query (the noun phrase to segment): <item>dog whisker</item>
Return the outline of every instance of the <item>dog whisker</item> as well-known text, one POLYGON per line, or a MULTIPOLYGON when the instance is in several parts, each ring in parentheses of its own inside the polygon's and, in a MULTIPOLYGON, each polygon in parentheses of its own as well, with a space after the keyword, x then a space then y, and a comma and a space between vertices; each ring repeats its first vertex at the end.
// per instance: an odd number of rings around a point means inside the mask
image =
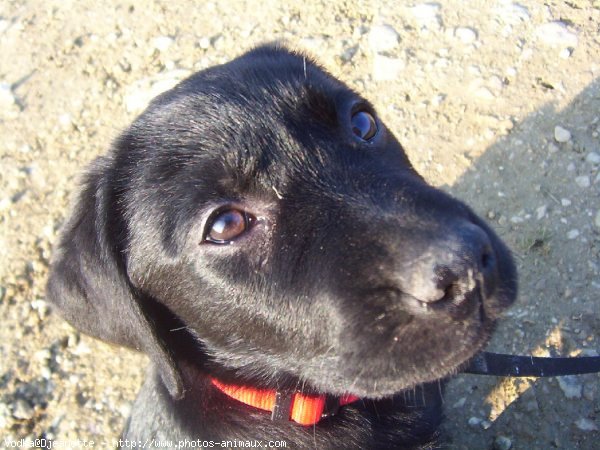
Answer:
POLYGON ((352 392, 354 388, 359 380, 363 375, 365 371, 365 369, 364 368, 359 371, 359 372, 352 383, 350 384, 349 388, 349 392, 352 392))
POLYGON ((307 79, 307 72, 306 61, 306 57, 303 57, 303 64, 304 74, 304 78, 307 79))
POLYGON ((283 198, 283 197, 279 192, 275 186, 272 186, 272 188, 276 195, 279 200, 282 200, 283 198))

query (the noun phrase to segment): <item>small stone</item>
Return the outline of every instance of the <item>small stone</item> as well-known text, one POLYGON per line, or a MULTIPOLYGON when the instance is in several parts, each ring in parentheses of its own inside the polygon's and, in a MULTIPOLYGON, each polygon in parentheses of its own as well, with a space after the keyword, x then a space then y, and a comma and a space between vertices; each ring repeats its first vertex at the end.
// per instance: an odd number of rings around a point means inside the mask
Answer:
POLYGON ((1 199, 0 200, 0 211, 8 210, 12 204, 13 203, 10 197, 6 197, 1 199))
POLYGON ((2 33, 8 29, 10 27, 11 23, 9 20, 4 19, 0 19, 0 33, 2 33))
POLYGON ((557 377, 558 383, 566 398, 571 399, 578 398, 582 398, 582 392, 583 386, 578 376, 572 375, 566 375, 568 376, 557 377))
POLYGON ((570 131, 560 126, 556 126, 554 130, 554 137, 557 142, 562 143, 569 141, 571 139, 571 135, 570 131))
POLYGON ((16 99, 12 91, 11 85, 7 83, 0 82, 0 108, 8 108, 12 106, 16 103, 16 99))
POLYGON ((152 39, 152 44, 153 48, 161 52, 165 51, 174 43, 174 39, 168 36, 159 36, 152 39))
POLYGON ((90 354, 91 350, 87 343, 83 341, 80 341, 71 351, 71 353, 78 356, 90 354))
POLYGON ((342 52, 340 56, 341 60, 345 62, 351 61, 358 51, 358 46, 353 46, 351 47, 345 48, 342 52))
POLYGON ((474 416, 468 419, 468 425, 472 427, 479 427, 482 422, 482 419, 477 417, 474 417, 474 416))
POLYGON ((515 24, 521 22, 526 22, 530 20, 530 14, 528 8, 517 3, 512 3, 508 4, 505 4, 504 10, 502 11, 503 15, 502 19, 507 23, 515 24))
POLYGON ((128 418, 131 414, 132 409, 131 404, 127 403, 122 403, 118 408, 119 413, 125 418, 128 418))
POLYGON ((547 205, 542 205, 536 209, 536 216, 537 220, 540 220, 546 216, 547 209, 547 205))
POLYGON ((590 180, 589 176, 584 176, 586 175, 582 176, 579 176, 575 178, 575 181, 578 186, 582 188, 586 188, 590 186, 590 180))
POLYGON ((48 304, 44 300, 38 299, 31 301, 31 306, 33 310, 37 311, 40 318, 42 319, 46 317, 48 317, 47 316, 49 312, 49 308, 48 304))
POLYGON ((567 234, 567 238, 570 240, 576 239, 580 234, 580 232, 576 229, 571 229, 567 234))
POLYGON ((548 149, 549 153, 556 153, 559 149, 559 147, 555 144, 551 142, 551 143, 548 144, 548 149))
POLYGON ((454 31, 454 35, 464 44, 469 44, 475 42, 477 39, 477 33, 474 29, 467 27, 457 27, 454 31))
POLYGON ((584 431, 598 431, 598 427, 593 420, 586 418, 581 418, 576 421, 575 422, 576 427, 581 430, 584 431))
POLYGON ((475 95, 479 98, 483 100, 490 101, 495 99, 495 96, 489 88, 483 86, 478 88, 475 91, 475 95))
POLYGON ((539 40, 548 46, 557 47, 568 47, 575 48, 578 43, 578 39, 577 34, 569 30, 567 26, 563 22, 557 21, 546 23, 537 27, 536 34, 539 40))
POLYGON ((522 217, 518 216, 513 216, 512 218, 511 216, 510 222, 515 224, 519 224, 524 222, 524 219, 522 217))
POLYGON ((494 440, 493 446, 493 450, 510 450, 512 447, 512 442, 509 438, 505 436, 499 435, 494 440))
POLYGON ((225 41, 225 37, 221 34, 219 34, 211 38, 211 43, 212 45, 215 49, 219 50, 223 48, 225 41))
POLYGON ((31 419, 34 415, 34 409, 29 403, 22 399, 17 399, 13 405, 13 409, 12 416, 17 419, 22 420, 27 420, 31 419))
POLYGON ((200 48, 205 50, 209 48, 211 44, 210 38, 207 37, 203 37, 199 39, 198 44, 200 48))
POLYGON ((431 100, 431 105, 436 106, 436 107, 442 104, 445 99, 446 99, 446 95, 435 95, 431 100))
POLYGON ((62 127, 66 128, 72 125, 72 120, 71 115, 67 113, 64 113, 59 116, 59 122, 62 127))
POLYGON ((66 338, 65 342, 65 346, 72 349, 73 348, 77 346, 81 341, 79 333, 73 332, 75 333, 70 333, 66 338))
POLYGON ((47 361, 51 359, 52 357, 51 351, 48 349, 42 349, 34 353, 34 359, 35 359, 39 361, 47 361))
POLYGON ((559 56, 562 59, 569 59, 572 54, 572 50, 569 48, 565 48, 560 51, 559 56))
POLYGON ((371 28, 368 39, 371 50, 375 52, 385 52, 394 49, 400 41, 400 36, 392 26, 388 25, 376 25, 371 28))
POLYGON ((466 401, 466 397, 463 397, 461 398, 451 407, 456 409, 461 408, 465 405, 466 401))
POLYGON ((587 162, 594 165, 600 164, 600 154, 599 154, 595 152, 590 152, 586 157, 586 162, 587 162))
POLYGON ((372 76, 375 81, 390 81, 396 79, 405 66, 405 62, 401 59, 397 58, 393 58, 378 54, 376 54, 373 61, 373 65, 372 76))
POLYGON ((409 8, 412 14, 419 26, 423 29, 435 29, 441 27, 441 19, 439 15, 442 6, 438 3, 421 3, 409 8))
POLYGON ((564 198, 562 199, 561 200, 561 205, 565 207, 567 207, 571 205, 572 203, 570 199, 564 198))
POLYGON ((77 384, 81 381, 81 377, 77 375, 69 375, 68 382, 75 385, 77 384))

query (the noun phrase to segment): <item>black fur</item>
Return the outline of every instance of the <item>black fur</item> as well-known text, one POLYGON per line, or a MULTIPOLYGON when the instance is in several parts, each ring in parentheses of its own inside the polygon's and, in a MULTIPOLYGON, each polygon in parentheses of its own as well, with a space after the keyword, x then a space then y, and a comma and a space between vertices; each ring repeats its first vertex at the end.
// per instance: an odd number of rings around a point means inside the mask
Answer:
POLYGON ((399 143, 377 118, 378 134, 367 143, 352 133, 351 116, 360 110, 375 115, 372 105, 303 56, 278 47, 264 46, 223 65, 199 72, 156 99, 119 139, 109 154, 93 162, 54 255, 47 296, 73 325, 96 338, 146 351, 154 364, 134 407, 123 438, 286 440, 289 448, 350 449, 437 448, 437 426, 441 420, 440 381, 452 374, 486 344, 500 312, 512 302, 516 293, 516 274, 509 252, 492 230, 465 205, 429 185, 415 172, 399 143), (272 389, 359 395, 362 399, 312 427, 270 420, 269 414, 227 398, 208 383, 208 375, 231 382, 272 389), (249 212, 256 218, 249 230, 228 246, 203 241, 212 211, 228 206, 249 212))

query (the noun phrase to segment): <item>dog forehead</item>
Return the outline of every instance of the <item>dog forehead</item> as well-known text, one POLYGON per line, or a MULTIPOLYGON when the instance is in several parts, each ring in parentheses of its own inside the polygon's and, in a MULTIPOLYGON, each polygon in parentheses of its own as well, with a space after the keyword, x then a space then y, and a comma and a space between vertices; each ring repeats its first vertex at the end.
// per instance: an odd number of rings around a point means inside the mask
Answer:
POLYGON ((340 81, 333 77, 315 62, 306 56, 281 48, 262 47, 245 54, 227 63, 200 71, 185 80, 173 89, 160 96, 153 102, 153 106, 166 106, 186 108, 192 113, 196 112, 206 114, 212 121, 204 122, 205 125, 213 125, 218 122, 243 122, 246 117, 256 122, 271 119, 288 119, 296 113, 304 113, 307 106, 333 106, 357 95, 340 81))
POLYGON ((355 93, 304 56, 273 48, 261 48, 228 63, 199 72, 155 100, 138 123, 136 135, 143 136, 147 148, 158 149, 162 157, 171 159, 178 164, 192 165, 203 171, 204 179, 209 173, 222 184, 240 186, 269 186, 284 183, 283 179, 290 177, 299 170, 303 173, 314 172, 323 167, 323 161, 331 158, 332 144, 339 133, 341 117, 349 116, 351 104, 361 100, 355 93), (207 165, 211 169, 208 173, 203 170, 207 165))

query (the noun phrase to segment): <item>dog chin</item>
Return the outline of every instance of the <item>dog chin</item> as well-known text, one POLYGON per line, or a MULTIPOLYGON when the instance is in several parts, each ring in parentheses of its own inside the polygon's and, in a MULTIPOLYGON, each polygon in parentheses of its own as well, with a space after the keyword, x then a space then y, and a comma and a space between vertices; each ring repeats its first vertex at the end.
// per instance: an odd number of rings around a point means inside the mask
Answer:
POLYGON ((433 348, 437 347, 439 352, 436 358, 430 357, 419 359, 413 354, 413 360, 396 356, 392 354, 381 359, 359 355, 353 357, 347 356, 339 359, 344 362, 337 364, 332 364, 327 371, 323 371, 323 364, 320 371, 316 370, 311 373, 304 373, 301 378, 306 380, 319 391, 337 395, 351 394, 364 398, 378 399, 395 395, 402 392, 413 390, 420 385, 443 380, 457 373, 466 366, 470 359, 483 349, 487 344, 495 327, 495 322, 490 322, 481 323, 477 331, 459 345, 448 349, 448 339, 441 339, 435 344, 431 344, 433 348))
POLYGON ((339 396, 350 394, 367 399, 380 399, 400 394, 404 392, 411 391, 423 384, 434 382, 440 382, 447 378, 457 374, 461 369, 466 366, 469 360, 484 347, 487 341, 483 341, 480 345, 471 348, 453 356, 449 361, 437 362, 428 367, 412 367, 404 371, 399 370, 396 374, 362 375, 358 372, 352 378, 352 375, 342 377, 337 374, 332 374, 331 377, 309 378, 306 384, 314 387, 315 391, 339 396))

